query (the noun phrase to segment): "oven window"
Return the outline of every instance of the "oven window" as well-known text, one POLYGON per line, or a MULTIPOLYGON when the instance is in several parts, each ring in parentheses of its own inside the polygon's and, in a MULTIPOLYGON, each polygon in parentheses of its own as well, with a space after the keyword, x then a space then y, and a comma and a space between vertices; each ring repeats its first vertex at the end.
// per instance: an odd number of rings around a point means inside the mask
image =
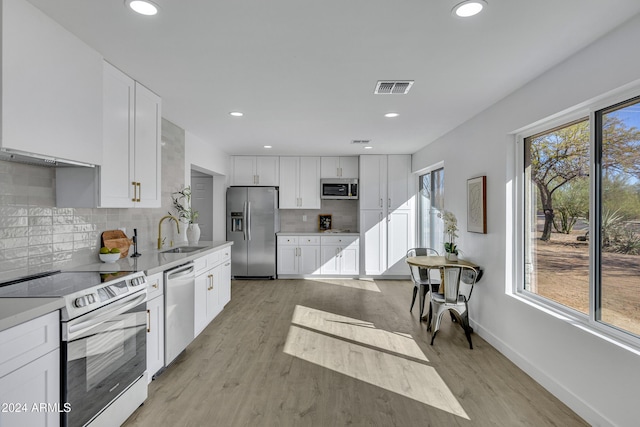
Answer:
POLYGON ((323 196, 348 196, 348 184, 324 184, 322 188, 323 188, 323 196))

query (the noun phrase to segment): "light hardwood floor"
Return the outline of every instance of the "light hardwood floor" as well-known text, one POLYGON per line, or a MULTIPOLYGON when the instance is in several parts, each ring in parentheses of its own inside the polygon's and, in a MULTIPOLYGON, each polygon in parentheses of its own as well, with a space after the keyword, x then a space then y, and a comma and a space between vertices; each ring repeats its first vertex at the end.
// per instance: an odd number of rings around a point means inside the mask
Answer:
POLYGON ((474 349, 470 350, 463 331, 446 315, 433 347, 424 323, 418 321, 418 306, 413 313, 408 312, 413 284, 408 281, 274 280, 270 281, 232 281, 232 301, 174 363, 150 384, 148 400, 129 419, 125 426, 495 426, 585 426, 585 422, 478 336, 473 334, 474 349))

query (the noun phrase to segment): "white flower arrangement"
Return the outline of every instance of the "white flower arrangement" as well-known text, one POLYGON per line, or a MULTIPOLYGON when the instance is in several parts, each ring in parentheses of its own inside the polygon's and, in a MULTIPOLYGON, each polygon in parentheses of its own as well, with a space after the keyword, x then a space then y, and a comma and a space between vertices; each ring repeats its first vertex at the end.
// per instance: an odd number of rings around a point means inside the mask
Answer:
POLYGON ((449 211, 443 210, 437 216, 442 218, 444 223, 445 233, 447 236, 447 240, 444 244, 445 252, 452 254, 458 255, 458 249, 455 243, 455 238, 458 237, 457 233, 458 229, 457 224, 457 220, 456 215, 449 211))

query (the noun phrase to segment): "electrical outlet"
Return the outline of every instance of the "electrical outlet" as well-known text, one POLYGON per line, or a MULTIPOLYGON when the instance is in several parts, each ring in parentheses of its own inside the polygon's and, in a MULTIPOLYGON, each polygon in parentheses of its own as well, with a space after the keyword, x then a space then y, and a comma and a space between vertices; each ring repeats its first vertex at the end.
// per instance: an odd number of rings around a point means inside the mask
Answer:
POLYGON ((307 215, 302 215, 302 221, 305 222, 307 221, 307 215))

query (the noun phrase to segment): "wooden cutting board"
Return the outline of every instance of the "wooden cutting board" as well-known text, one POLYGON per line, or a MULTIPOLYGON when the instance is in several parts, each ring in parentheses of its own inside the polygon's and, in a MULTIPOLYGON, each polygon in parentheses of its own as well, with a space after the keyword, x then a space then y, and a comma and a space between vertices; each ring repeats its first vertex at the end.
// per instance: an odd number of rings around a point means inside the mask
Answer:
POLYGON ((120 258, 127 257, 130 246, 133 244, 132 240, 127 237, 123 231, 119 230, 109 230, 102 233, 101 238, 101 246, 106 247, 110 249, 116 248, 120 249, 120 258))

